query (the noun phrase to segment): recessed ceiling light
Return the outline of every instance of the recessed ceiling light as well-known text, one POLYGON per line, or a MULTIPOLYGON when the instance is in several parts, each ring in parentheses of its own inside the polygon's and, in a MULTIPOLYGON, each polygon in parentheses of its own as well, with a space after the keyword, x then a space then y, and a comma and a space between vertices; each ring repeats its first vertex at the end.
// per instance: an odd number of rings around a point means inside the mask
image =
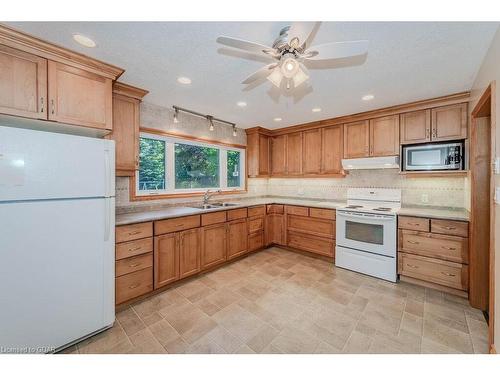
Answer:
POLYGON ((243 101, 239 101, 238 103, 237 101, 237 106, 242 107, 246 107, 247 105, 247 103, 243 101))
POLYGON ((283 118, 278 117, 274 118, 275 123, 276 122, 279 122, 283 120, 281 119, 283 118))
POLYGON ((312 112, 318 113, 316 112, 321 112, 322 109, 318 107, 316 107, 312 109, 312 112))
POLYGON ((368 95, 364 95, 362 98, 363 101, 369 101, 373 99, 374 99, 374 95, 370 94, 366 94, 368 95))
POLYGON ((192 82, 190 78, 183 76, 177 78, 177 81, 182 84, 187 85, 191 84, 191 82, 192 82))
POLYGON ((79 44, 89 48, 92 48, 96 47, 96 44, 93 40, 88 37, 81 34, 73 34, 73 39, 79 44))

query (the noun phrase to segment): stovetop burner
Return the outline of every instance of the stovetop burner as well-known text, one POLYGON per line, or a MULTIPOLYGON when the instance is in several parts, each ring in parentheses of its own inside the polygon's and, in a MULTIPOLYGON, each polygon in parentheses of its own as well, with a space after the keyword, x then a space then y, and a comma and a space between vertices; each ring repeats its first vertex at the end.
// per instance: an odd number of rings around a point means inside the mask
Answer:
POLYGON ((358 205, 347 205, 345 208, 354 209, 361 208, 364 206, 358 205))

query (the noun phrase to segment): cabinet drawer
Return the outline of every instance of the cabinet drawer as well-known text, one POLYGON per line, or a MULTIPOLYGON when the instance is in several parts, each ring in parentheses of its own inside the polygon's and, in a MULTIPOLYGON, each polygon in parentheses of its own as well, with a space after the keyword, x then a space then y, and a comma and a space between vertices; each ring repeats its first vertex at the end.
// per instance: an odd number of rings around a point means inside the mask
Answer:
POLYGON ((248 215, 249 217, 256 216, 261 216, 265 215, 266 211, 265 206, 264 205, 260 206, 248 207, 248 215))
POLYGON ((238 208, 240 209, 236 209, 227 211, 227 219, 228 221, 235 220, 243 218, 246 218, 248 213, 247 212, 247 208, 238 208))
POLYGON ((211 213, 203 214, 201 218, 201 225, 203 226, 210 225, 218 223, 222 223, 226 221, 226 211, 218 211, 220 212, 215 212, 211 213))
POLYGON ((153 236, 153 229, 152 222, 147 222, 145 223, 131 224, 129 225, 117 226, 115 232, 115 237, 116 243, 120 243, 153 236))
POLYGON ((441 260, 403 253, 399 253, 399 272, 403 275, 453 288, 466 291, 468 290, 468 266, 460 264, 441 260))
POLYGON ((428 232, 430 227, 430 220, 426 218, 415 217, 401 216, 398 219, 398 227, 401 229, 417 230, 419 231, 428 232))
POLYGON ((248 221, 248 232, 251 233, 259 232, 264 230, 264 217, 257 217, 253 218, 250 218, 248 221))
POLYGON ((456 262, 468 264, 468 243, 467 239, 461 237, 419 232, 413 231, 401 230, 400 235, 400 250, 404 252, 408 252, 420 255, 456 262))
POLYGON ((468 237, 468 222, 445 220, 431 219, 431 232, 445 234, 450 235, 454 235, 462 237, 468 237))
POLYGON ((267 205, 267 213, 270 214, 283 214, 284 212, 284 205, 281 205, 274 204, 270 205, 267 205))
POLYGON ((331 209, 313 208, 309 208, 309 213, 311 217, 319 218, 322 219, 335 220, 335 210, 331 209))
POLYGON ((251 251, 263 248, 264 246, 264 236, 263 232, 256 232, 258 233, 250 234, 248 237, 248 250, 251 251))
POLYGON ((115 266, 115 276, 117 277, 137 271, 154 266, 153 265, 153 254, 152 253, 137 256, 136 257, 128 258, 116 261, 115 266))
POLYGON ((288 246, 294 248, 307 251, 326 256, 333 257, 334 245, 334 241, 332 240, 302 233, 292 232, 294 231, 288 231, 288 246))
POLYGON ((297 206, 286 206, 286 213, 291 215, 304 216, 309 216, 309 208, 305 207, 297 206))
POLYGON ((317 236, 329 238, 335 238, 335 222, 331 220, 327 220, 293 215, 288 215, 288 221, 287 228, 294 231, 312 235, 317 236))
POLYGON ((188 229, 195 228, 200 226, 200 215, 196 215, 190 216, 169 219, 159 221, 155 221, 154 225, 154 229, 155 235, 159 235, 188 229))
POLYGON ((153 251, 153 238, 152 237, 128 242, 117 244, 115 250, 115 259, 118 260, 142 254, 153 251))
POLYGON ((152 267, 121 276, 116 278, 115 289, 116 287, 116 298, 115 302, 117 305, 139 296, 140 296, 153 290, 153 274, 152 267))

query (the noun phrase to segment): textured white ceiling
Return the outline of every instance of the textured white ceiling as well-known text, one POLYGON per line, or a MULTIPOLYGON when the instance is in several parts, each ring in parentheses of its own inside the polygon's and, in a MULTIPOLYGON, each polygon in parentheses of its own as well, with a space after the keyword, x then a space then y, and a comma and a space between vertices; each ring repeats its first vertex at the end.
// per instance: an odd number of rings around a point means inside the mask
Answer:
POLYGON ((145 23, 123 22, 64 22, 60 23, 42 22, 13 22, 11 26, 58 44, 124 68, 126 72, 119 80, 150 90, 145 101, 164 106, 177 105, 237 123, 241 127, 261 126, 275 128, 349 114, 392 105, 469 90, 499 23, 454 23, 324 22, 316 36, 314 44, 338 41, 366 39, 370 41, 369 52, 363 64, 357 66, 310 70, 311 77, 308 85, 292 93, 280 93, 267 81, 247 91, 240 81, 265 64, 261 61, 238 58, 223 50, 215 41, 219 35, 231 36, 270 45, 287 23, 231 22, 149 22, 145 23), (97 48, 87 49, 73 41, 72 34, 77 32, 89 36, 97 42, 97 48), (187 76, 193 80, 190 86, 182 86, 175 80, 179 76, 187 76), (361 101, 361 96, 369 93, 375 95, 375 100, 368 102, 361 101), (235 104, 239 101, 246 101, 249 105, 242 109, 235 104), (312 107, 322 107, 322 112, 311 113, 312 107), (278 123, 272 120, 279 116, 284 120, 278 123))

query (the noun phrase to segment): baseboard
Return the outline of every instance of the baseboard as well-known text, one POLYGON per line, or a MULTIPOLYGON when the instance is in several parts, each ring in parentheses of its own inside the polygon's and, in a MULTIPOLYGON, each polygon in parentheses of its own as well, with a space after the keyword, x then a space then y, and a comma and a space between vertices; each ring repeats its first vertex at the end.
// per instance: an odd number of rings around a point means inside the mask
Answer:
POLYGON ((406 282, 429 288, 438 290, 461 297, 468 299, 468 293, 464 291, 433 283, 421 280, 406 276, 400 275, 400 281, 406 282))

